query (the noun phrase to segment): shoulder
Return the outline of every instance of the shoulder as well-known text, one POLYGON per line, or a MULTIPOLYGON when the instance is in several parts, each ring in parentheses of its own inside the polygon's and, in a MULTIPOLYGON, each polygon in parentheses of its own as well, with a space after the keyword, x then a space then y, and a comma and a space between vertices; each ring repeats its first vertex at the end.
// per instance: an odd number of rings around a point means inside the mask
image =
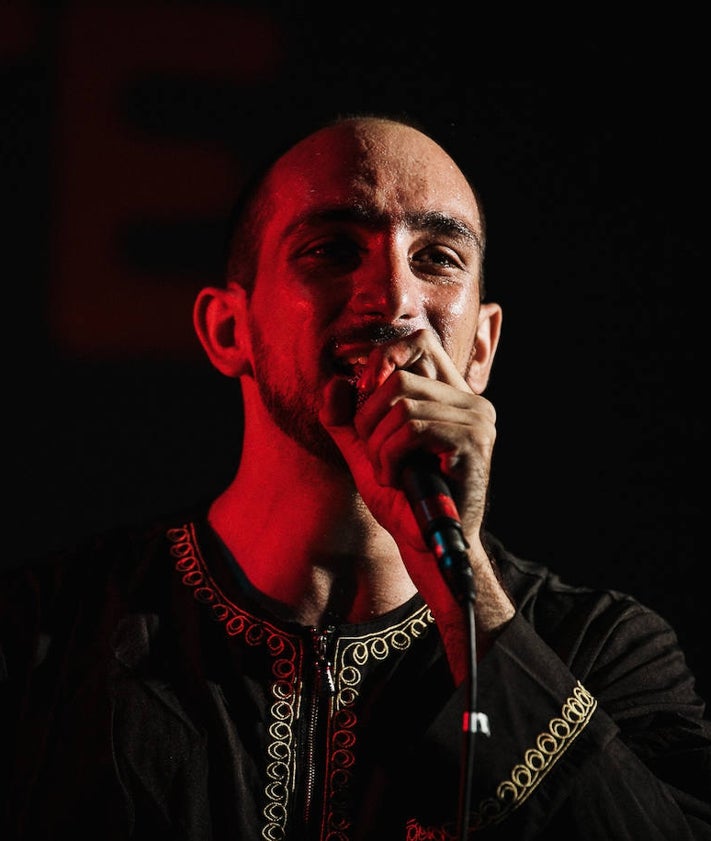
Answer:
POLYGON ((545 563, 524 558, 509 550, 500 539, 489 534, 486 540, 489 554, 499 571, 502 581, 521 612, 530 620, 543 624, 548 616, 553 621, 560 621, 567 613, 595 613, 611 611, 618 614, 655 614, 652 610, 644 606, 631 594, 611 588, 594 587, 583 584, 575 584, 567 581, 545 563))
POLYGON ((79 539, 75 543, 14 564, 0 571, 0 638, 8 640, 14 627, 36 624, 42 626, 53 624, 61 614, 64 619, 72 613, 97 614, 107 606, 117 610, 128 607, 153 589, 158 590, 171 564, 169 530, 188 521, 203 523, 206 519, 206 510, 202 505, 143 522, 123 525, 79 539))
POLYGON ((502 580, 514 599, 521 622, 516 626, 523 635, 543 642, 611 711, 620 707, 620 715, 625 714, 626 699, 643 697, 645 709, 657 711, 676 704, 696 717, 704 705, 693 689, 694 679, 675 630, 665 618, 630 594, 613 589, 574 585, 567 582, 545 565, 518 557, 509 551, 495 538, 491 538, 490 553, 499 568, 502 580))
POLYGON ((519 557, 507 549, 499 539, 491 537, 490 554, 499 569, 502 581, 516 604, 518 613, 536 633, 569 664, 586 662, 585 669, 618 659, 632 669, 645 659, 650 666, 659 658, 665 658, 678 681, 686 681, 687 673, 684 655, 674 629, 668 621, 655 610, 639 601, 634 595, 613 588, 595 587, 570 583, 544 564, 519 557))

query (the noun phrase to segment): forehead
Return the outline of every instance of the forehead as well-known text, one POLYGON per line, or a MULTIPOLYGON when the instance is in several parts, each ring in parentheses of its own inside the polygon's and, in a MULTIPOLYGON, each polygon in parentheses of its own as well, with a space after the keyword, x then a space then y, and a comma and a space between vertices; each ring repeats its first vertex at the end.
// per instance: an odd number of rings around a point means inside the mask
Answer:
POLYGON ((395 123, 373 121, 342 124, 324 129, 300 142, 282 157, 273 168, 267 183, 268 194, 272 203, 270 218, 285 224, 323 208, 358 208, 364 215, 385 220, 389 219, 403 222, 427 214, 436 214, 458 220, 477 234, 481 234, 481 224, 476 199, 466 178, 448 154, 432 140, 413 128, 395 123))

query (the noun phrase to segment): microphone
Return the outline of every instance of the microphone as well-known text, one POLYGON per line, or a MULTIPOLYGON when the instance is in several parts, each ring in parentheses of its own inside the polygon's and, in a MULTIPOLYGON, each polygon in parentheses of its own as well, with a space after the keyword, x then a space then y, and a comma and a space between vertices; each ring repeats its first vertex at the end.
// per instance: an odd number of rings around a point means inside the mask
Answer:
POLYGON ((417 452, 404 459, 401 474, 401 484, 418 524, 425 543, 430 549, 444 578, 456 600, 461 603, 475 600, 475 591, 472 571, 467 551, 469 546, 464 535, 460 517, 450 490, 440 469, 437 456, 431 453, 417 452))

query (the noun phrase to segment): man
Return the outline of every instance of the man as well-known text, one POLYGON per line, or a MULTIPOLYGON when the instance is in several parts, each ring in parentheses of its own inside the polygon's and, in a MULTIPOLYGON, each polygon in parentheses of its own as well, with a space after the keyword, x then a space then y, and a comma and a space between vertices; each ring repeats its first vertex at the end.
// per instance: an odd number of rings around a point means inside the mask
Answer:
POLYGON ((195 329, 214 367, 241 383, 244 405, 244 445, 235 478, 211 504, 142 530, 116 532, 42 566, 6 576, 1 635, 8 676, 1 700, 6 749, 7 838, 51 838, 84 832, 106 839, 448 839, 474 837, 505 839, 711 839, 711 730, 674 633, 662 619, 626 595, 568 587, 546 568, 514 557, 483 527, 496 422, 494 408, 484 396, 503 321, 501 307, 483 298, 484 219, 478 196, 448 153, 417 127, 381 117, 352 117, 326 125, 287 150, 249 190, 236 216, 226 284, 201 290, 194 309, 195 329), (406 477, 422 478, 426 454, 433 459, 445 489, 416 500, 406 477), (423 533, 438 503, 455 535, 454 548, 423 533))

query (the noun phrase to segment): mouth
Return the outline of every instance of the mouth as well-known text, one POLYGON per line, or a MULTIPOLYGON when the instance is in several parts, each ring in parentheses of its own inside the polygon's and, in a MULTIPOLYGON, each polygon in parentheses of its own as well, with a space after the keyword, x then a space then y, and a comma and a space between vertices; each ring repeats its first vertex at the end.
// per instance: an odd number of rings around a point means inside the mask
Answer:
POLYGON ((337 376, 341 376, 347 379, 353 385, 356 387, 368 363, 368 359, 371 348, 355 347, 337 347, 333 359, 333 368, 337 376))
POLYGON ((338 376, 343 377, 356 388, 368 364, 370 355, 374 348, 395 340, 402 339, 412 331, 389 324, 368 324, 344 333, 332 341, 329 349, 333 372, 338 376))

